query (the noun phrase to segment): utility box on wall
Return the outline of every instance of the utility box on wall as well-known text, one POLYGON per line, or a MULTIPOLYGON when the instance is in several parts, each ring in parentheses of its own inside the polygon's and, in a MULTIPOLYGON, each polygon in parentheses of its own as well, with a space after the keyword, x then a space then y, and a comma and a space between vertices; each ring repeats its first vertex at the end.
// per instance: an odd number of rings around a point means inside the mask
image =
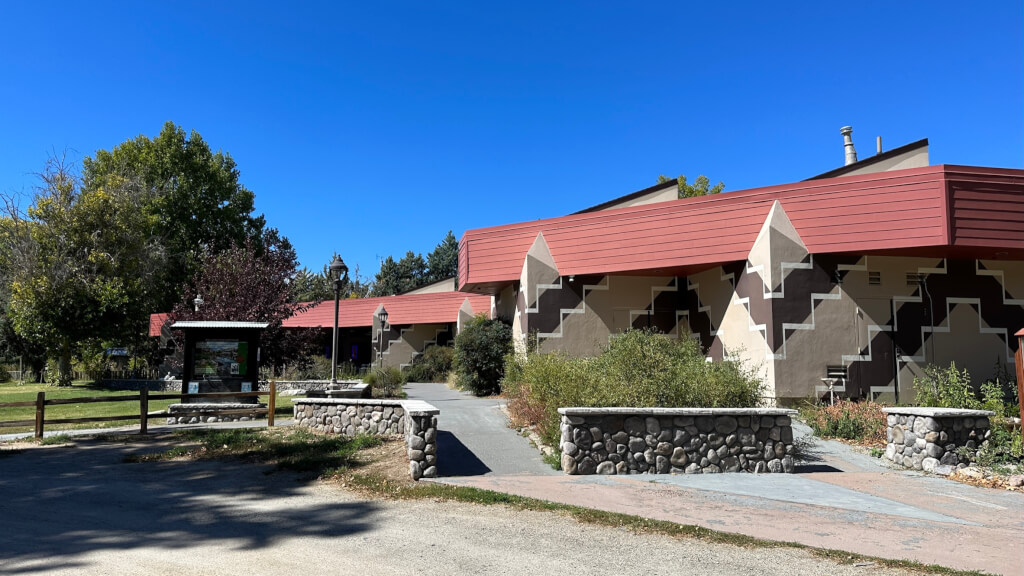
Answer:
MULTIPOLYGON (((258 390, 260 356, 259 351, 261 333, 269 324, 260 322, 207 321, 180 321, 170 327, 174 330, 182 330, 185 336, 182 381, 182 394, 191 394, 217 392, 250 392, 258 390)), ((186 398, 183 403, 258 403, 257 397, 186 398)))

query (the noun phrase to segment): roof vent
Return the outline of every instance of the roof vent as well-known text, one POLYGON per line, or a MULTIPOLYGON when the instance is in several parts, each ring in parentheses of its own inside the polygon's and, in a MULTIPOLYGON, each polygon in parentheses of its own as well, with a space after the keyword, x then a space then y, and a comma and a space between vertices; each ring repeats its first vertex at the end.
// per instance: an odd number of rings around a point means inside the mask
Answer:
POLYGON ((841 128, 841 133, 844 138, 845 160, 845 165, 855 164, 858 161, 857 156, 852 139, 852 126, 845 126, 841 128))

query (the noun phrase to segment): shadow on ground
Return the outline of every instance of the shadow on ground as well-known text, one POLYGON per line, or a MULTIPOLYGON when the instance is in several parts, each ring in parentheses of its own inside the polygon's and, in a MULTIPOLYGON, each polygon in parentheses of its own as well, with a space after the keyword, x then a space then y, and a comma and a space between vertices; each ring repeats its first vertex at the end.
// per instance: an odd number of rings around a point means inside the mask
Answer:
POLYGON ((491 469, 482 461, 451 432, 438 430, 437 434, 438 468, 438 476, 476 476, 490 473, 491 469))
POLYGON ((117 444, 86 440, 77 446, 31 449, 0 459, 0 516, 3 520, 3 544, 0 548, 0 574, 40 573, 89 565, 84 555, 97 550, 131 550, 141 546, 181 550, 200 544, 222 545, 234 549, 259 549, 281 539, 309 536, 342 536, 369 530, 377 507, 371 502, 340 502, 317 499, 303 498, 303 507, 294 504, 309 493, 307 486, 314 479, 287 472, 269 473, 271 468, 238 461, 175 461, 124 463, 128 454, 166 450, 167 443, 117 444))

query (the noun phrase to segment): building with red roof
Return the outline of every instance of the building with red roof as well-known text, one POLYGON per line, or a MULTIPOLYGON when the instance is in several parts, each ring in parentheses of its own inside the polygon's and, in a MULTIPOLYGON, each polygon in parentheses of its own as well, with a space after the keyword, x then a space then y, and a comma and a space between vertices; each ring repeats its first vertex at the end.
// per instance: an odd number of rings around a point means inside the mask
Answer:
MULTIPOLYGON (((491 315, 492 297, 453 291, 432 292, 427 288, 401 295, 340 300, 338 308, 339 346, 338 362, 351 362, 358 366, 380 363, 385 366, 405 367, 411 364, 414 358, 430 345, 444 345, 450 342, 463 324, 478 314, 491 315)), ((334 324, 334 300, 327 300, 309 307, 285 320, 282 325, 286 328, 313 328, 322 330, 329 344, 334 324)), ((150 336, 160 336, 167 319, 167 314, 153 314, 150 320, 150 336)), ((327 347, 323 352, 329 357, 331 351, 327 347)))
POLYGON ((519 350, 533 333, 541 350, 595 355, 616 332, 647 327, 672 335, 698 337, 709 358, 739 357, 763 375, 772 396, 785 403, 833 390, 845 396, 911 400, 912 384, 924 365, 956 363, 977 378, 991 377, 999 365, 1012 371, 1017 344, 1011 335, 1024 326, 1024 170, 950 165, 929 166, 926 139, 800 182, 676 200, 676 182, 668 182, 567 216, 466 231, 460 242, 458 287, 464 292, 493 296, 495 314, 512 322, 519 350))

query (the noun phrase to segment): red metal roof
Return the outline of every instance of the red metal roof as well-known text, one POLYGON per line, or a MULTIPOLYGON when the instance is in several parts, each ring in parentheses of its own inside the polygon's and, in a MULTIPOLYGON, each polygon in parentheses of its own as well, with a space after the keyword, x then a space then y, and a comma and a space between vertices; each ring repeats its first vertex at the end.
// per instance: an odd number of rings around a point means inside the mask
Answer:
MULTIPOLYGON (((374 311, 382 304, 388 313, 388 323, 394 325, 449 323, 456 322, 462 304, 468 298, 474 314, 490 314, 490 297, 456 292, 444 292, 427 294, 411 294, 395 296, 339 300, 339 327, 372 327, 374 311)), ((332 328, 334 320, 334 300, 327 300, 285 320, 282 325, 286 327, 313 327, 332 328)), ((152 314, 150 320, 150 336, 159 336, 161 327, 166 320, 168 314, 152 314)))
MULTIPOLYGON (((440 293, 416 294, 342 300, 339 304, 339 327, 350 327, 371 326, 373 322, 373 314, 378 306, 382 305, 388 311, 388 324, 398 325, 457 322, 459 310, 468 296, 474 314, 490 313, 490 297, 456 292, 442 292, 440 293)), ((304 312, 291 317, 282 324, 286 327, 333 327, 333 301, 325 301, 304 312)))
POLYGON ((1024 170, 985 168, 945 165, 802 182, 529 222, 467 231, 460 242, 459 289, 490 293, 519 278, 525 254, 541 231, 561 274, 653 273, 670 274, 745 259, 774 201, 778 199, 811 253, 912 251, 932 247, 987 250, 984 257, 1024 257, 1024 170))
POLYGON ((149 325, 149 336, 160 336, 162 327, 167 321, 169 314, 167 313, 160 313, 156 314, 151 314, 149 325))

